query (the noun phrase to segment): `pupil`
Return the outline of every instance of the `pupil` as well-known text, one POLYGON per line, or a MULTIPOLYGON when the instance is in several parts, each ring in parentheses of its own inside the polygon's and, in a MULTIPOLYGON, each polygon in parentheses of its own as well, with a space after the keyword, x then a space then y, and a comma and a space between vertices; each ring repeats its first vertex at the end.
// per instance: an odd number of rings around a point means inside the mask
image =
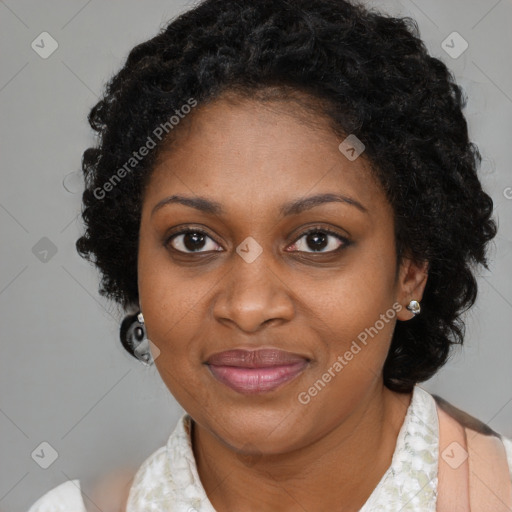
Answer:
MULTIPOLYGON (((185 234, 184 239, 184 244, 188 250, 195 251, 193 250, 201 249, 204 245, 204 235, 196 232, 185 234)), ((316 250, 320 250, 326 247, 327 243, 327 237, 325 233, 319 232, 312 232, 307 237, 307 242, 310 248, 316 250)))
POLYGON ((313 249, 316 250, 320 250, 324 248, 327 244, 326 243, 326 234, 321 232, 316 232, 309 234, 307 237, 307 244, 311 241, 314 243, 308 246, 313 249))
POLYGON ((192 232, 192 233, 185 234, 184 239, 184 244, 187 249, 193 251, 202 248, 204 245, 204 235, 201 234, 196 232, 192 232), (198 242, 197 241, 199 238, 199 244, 202 240, 202 244, 198 246, 198 242), (190 244, 189 241, 191 239, 193 240, 190 244))

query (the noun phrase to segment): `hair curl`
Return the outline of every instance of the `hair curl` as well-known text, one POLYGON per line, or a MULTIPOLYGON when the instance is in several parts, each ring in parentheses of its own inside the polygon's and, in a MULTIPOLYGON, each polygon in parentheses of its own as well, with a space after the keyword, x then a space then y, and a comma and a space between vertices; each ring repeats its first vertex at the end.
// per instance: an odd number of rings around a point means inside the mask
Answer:
POLYGON ((468 140, 467 124, 462 111, 468 100, 443 62, 429 55, 413 18, 395 18, 344 0, 206 0, 169 23, 157 36, 132 48, 122 69, 107 82, 103 97, 90 111, 88 121, 98 135, 99 144, 84 151, 82 165, 86 186, 83 196, 82 216, 87 231, 75 242, 79 254, 96 265, 102 274, 100 294, 118 302, 125 309, 138 305, 137 256, 142 194, 161 148, 167 144, 166 138, 101 200, 96 193, 164 121, 192 96, 201 105, 231 91, 264 99, 265 91, 272 90, 285 102, 297 91, 306 94, 319 113, 327 117, 337 133, 354 134, 366 145, 365 153, 394 210, 397 254, 429 262, 429 272, 420 315, 407 322, 397 322, 383 374, 386 387, 399 392, 409 392, 415 383, 429 379, 448 359, 451 345, 464 343, 464 323, 461 316, 476 301, 477 289, 473 264, 487 265, 486 244, 496 235, 496 224, 492 218, 493 201, 482 189, 476 171, 482 160, 477 147, 468 140))

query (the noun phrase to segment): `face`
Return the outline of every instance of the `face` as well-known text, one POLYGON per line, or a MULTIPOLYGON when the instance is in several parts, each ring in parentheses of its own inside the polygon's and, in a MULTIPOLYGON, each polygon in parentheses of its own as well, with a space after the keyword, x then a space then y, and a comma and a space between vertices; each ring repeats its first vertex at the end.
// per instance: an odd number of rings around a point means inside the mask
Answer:
POLYGON ((305 122, 293 104, 276 104, 270 108, 252 100, 229 101, 225 98, 197 109, 184 124, 175 143, 160 159, 151 176, 143 200, 138 259, 139 298, 149 338, 160 351, 154 362, 167 387, 195 421, 225 444, 238 450, 249 444, 268 454, 289 451, 315 441, 343 422, 382 380, 382 370, 397 318, 405 321, 413 316, 404 308, 396 315, 397 303, 404 307, 413 297, 411 267, 402 266, 397 275, 393 211, 362 155, 351 161, 337 148, 342 140, 330 130, 327 121, 305 122), (206 200, 200 203, 166 201, 170 195, 206 200), (323 196, 324 201, 307 201, 314 196, 323 196))

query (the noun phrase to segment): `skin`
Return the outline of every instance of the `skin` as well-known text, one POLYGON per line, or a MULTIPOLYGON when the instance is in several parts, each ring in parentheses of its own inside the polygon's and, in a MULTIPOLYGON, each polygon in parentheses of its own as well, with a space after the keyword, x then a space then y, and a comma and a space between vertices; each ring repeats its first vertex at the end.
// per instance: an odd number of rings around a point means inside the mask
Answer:
POLYGON ((139 242, 138 267, 139 297, 149 338, 160 351, 154 363, 168 388, 194 421, 192 441, 199 474, 211 504, 219 511, 359 511, 389 466, 412 394, 396 394, 383 385, 382 371, 396 321, 409 321, 414 315, 405 308, 411 299, 421 300, 427 277, 426 267, 405 259, 397 270, 393 211, 363 155, 351 162, 337 149, 341 141, 324 118, 307 119, 296 103, 262 102, 226 96, 196 110, 179 127, 175 143, 160 157, 144 193, 139 242), (309 365, 297 378, 270 392, 257 395, 241 395, 213 378, 204 362, 212 353, 235 348, 252 348, 275 347, 308 357, 309 365), (298 393, 308 390, 359 335, 397 302, 403 307, 306 406, 299 402, 298 393), (283 203, 324 192, 344 194, 364 205, 365 212, 350 204, 332 201, 288 217, 280 217, 279 209, 283 203), (207 197, 222 204, 224 215, 212 215, 181 204, 169 204, 152 214, 155 205, 172 194, 207 197), (319 252, 303 233, 312 226, 331 229, 352 241, 348 245, 328 233, 327 244, 319 252), (262 253, 249 264, 235 250, 249 236, 260 245, 262 253), (165 245, 172 232, 198 227, 208 233, 202 245, 188 235, 179 235, 165 245))

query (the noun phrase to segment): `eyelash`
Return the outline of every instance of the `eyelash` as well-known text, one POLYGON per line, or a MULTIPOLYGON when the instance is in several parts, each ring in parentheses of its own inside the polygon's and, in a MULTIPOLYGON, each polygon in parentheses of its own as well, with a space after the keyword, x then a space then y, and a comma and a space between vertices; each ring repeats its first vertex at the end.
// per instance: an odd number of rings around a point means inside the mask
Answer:
MULTIPOLYGON (((332 254, 337 253, 346 248, 352 243, 349 239, 330 229, 318 226, 307 229, 295 239, 291 245, 295 245, 302 238, 312 233, 319 232, 333 236, 343 243, 337 249, 325 252, 315 251, 310 252, 304 251, 293 251, 296 252, 310 254, 332 254)), ((212 240, 218 245, 219 245, 208 233, 201 229, 188 228, 181 231, 174 233, 165 239, 164 245, 165 247, 169 246, 172 240, 180 235, 194 233, 206 236, 212 240)), ((171 247, 172 250, 180 254, 190 255, 195 254, 204 254, 212 251, 199 252, 201 251, 191 252, 187 252, 178 250, 171 247)))

